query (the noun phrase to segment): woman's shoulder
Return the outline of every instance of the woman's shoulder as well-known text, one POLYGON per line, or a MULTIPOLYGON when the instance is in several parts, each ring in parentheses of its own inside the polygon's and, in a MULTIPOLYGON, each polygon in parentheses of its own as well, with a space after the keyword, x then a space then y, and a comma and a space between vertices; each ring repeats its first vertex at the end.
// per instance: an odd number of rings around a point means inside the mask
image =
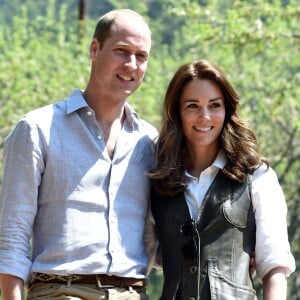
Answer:
POLYGON ((278 180, 277 175, 277 174, 274 169, 270 166, 268 166, 264 163, 263 163, 254 171, 253 176, 253 181, 260 180, 278 180))
POLYGON ((276 194, 276 197, 282 197, 282 190, 278 176, 275 170, 271 167, 266 165, 267 164, 263 164, 258 168, 256 169, 253 175, 252 180, 252 193, 254 194, 258 193, 259 194, 265 194, 272 195, 276 194))

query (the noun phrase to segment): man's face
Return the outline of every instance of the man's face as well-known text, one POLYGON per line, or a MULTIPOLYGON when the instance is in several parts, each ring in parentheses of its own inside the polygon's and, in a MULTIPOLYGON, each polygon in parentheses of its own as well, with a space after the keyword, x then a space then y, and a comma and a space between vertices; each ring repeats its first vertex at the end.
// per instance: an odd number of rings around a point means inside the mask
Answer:
POLYGON ((131 20, 119 20, 112 25, 109 35, 102 46, 95 38, 91 44, 92 74, 92 79, 96 81, 97 87, 103 96, 117 100, 115 101, 123 100, 135 91, 140 85, 143 79, 147 66, 151 45, 151 36, 148 26, 140 20, 134 18, 131 20))

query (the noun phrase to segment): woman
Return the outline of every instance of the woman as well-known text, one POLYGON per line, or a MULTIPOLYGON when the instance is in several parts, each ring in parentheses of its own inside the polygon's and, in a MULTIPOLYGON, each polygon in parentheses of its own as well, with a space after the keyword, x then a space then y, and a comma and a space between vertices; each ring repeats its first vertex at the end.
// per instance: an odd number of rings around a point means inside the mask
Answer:
POLYGON ((286 203, 275 173, 266 159, 261 156, 255 135, 246 123, 238 116, 239 98, 235 90, 218 67, 207 61, 202 60, 180 66, 169 84, 165 97, 162 127, 157 144, 157 167, 150 175, 153 183, 152 196, 152 210, 163 260, 164 282, 161 300, 205 299, 240 300, 257 298, 252 281, 250 266, 250 258, 255 255, 257 277, 262 280, 264 299, 286 299, 286 277, 295 270, 295 262, 290 250, 287 233, 286 216, 286 203))

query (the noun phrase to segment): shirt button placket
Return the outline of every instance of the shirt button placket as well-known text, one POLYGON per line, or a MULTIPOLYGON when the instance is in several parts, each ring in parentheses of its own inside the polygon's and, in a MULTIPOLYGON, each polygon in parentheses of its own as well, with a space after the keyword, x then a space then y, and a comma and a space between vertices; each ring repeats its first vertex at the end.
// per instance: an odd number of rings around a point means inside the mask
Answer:
MULTIPOLYGON (((116 258, 115 255, 117 251, 117 241, 115 241, 115 237, 118 236, 114 233, 117 232, 117 228, 118 224, 117 223, 117 219, 114 210, 111 208, 115 205, 114 204, 116 193, 116 183, 111 181, 109 185, 109 205, 110 209, 108 213, 109 223, 109 230, 110 240, 109 251, 111 255, 113 262, 116 258)), ((113 172, 113 166, 112 164, 112 168, 111 172, 113 172)))

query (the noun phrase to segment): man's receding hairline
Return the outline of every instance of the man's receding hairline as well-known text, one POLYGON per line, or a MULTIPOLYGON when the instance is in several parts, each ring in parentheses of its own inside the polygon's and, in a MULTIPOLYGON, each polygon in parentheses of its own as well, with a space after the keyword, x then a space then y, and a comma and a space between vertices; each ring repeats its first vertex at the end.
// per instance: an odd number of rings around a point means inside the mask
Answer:
POLYGON ((142 15, 135 11, 130 9, 117 9, 110 11, 105 14, 101 17, 100 17, 99 21, 105 19, 109 19, 113 21, 113 22, 117 20, 119 18, 128 16, 129 17, 131 16, 141 20, 146 24, 148 25, 148 23, 145 17, 142 16, 142 15))
POLYGON ((103 45, 103 44, 108 37, 110 36, 111 32, 111 27, 116 23, 121 23, 118 21, 123 21, 125 22, 130 20, 136 20, 142 22, 148 30, 151 37, 151 31, 148 23, 144 16, 133 10, 129 9, 117 9, 110 11, 100 17, 97 23, 94 33, 93 37, 97 39, 101 44, 101 49, 103 45))

